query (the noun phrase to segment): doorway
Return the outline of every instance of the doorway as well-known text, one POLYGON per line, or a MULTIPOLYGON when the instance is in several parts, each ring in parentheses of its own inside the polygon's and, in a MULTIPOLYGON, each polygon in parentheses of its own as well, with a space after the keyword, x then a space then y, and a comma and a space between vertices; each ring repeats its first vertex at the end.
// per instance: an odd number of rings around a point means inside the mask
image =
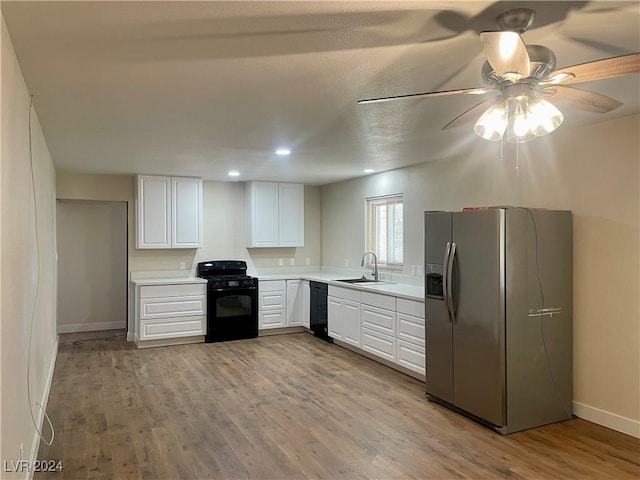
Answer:
POLYGON ((58 265, 57 327, 59 333, 67 333, 119 329, 126 329, 127 319, 127 202, 97 202, 91 201, 57 200, 56 210, 58 265))

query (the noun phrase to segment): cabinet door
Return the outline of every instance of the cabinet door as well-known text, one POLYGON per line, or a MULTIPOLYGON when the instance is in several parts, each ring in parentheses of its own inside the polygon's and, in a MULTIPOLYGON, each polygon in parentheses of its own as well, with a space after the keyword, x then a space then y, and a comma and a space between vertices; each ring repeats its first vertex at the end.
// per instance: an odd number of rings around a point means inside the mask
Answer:
POLYGON ((361 310, 360 303, 347 300, 344 300, 342 308, 342 318, 344 326, 343 329, 343 339, 345 343, 348 343, 357 347, 361 347, 361 310))
POLYGON ((272 182, 249 182, 246 187, 247 196, 247 247, 278 247, 278 217, 279 213, 278 200, 278 183, 272 182))
POLYGON ((285 310, 281 309, 282 310, 270 310, 259 312, 259 329, 261 330, 273 328, 280 328, 285 327, 286 317, 285 310))
POLYGON ((420 346, 425 346, 425 319, 398 312, 397 315, 397 338, 420 346))
POLYGON ((426 373, 425 366, 425 347, 418 345, 399 339, 397 341, 397 363, 402 366, 423 375, 426 373))
POLYGON ((136 238, 136 248, 171 248, 171 177, 155 176, 137 176, 136 238))
POLYGON ((203 216, 202 207, 202 180, 198 178, 171 177, 172 189, 172 247, 177 248, 202 248, 202 220, 203 216))
POLYGON ((300 247, 304 246, 304 185, 298 184, 280 183, 278 188, 279 194, 279 245, 283 247, 300 247))
POLYGON ((310 311, 311 307, 310 303, 310 285, 308 280, 304 280, 302 283, 302 292, 301 313, 302 325, 306 327, 306 328, 310 328, 310 311))
POLYGON ((376 307, 370 305, 362 304, 361 317, 362 315, 362 326, 381 333, 394 337, 396 337, 396 312, 376 307))
POLYGON ((140 335, 139 340, 151 340, 166 339, 206 335, 206 316, 198 316, 196 317, 174 317, 145 320, 140 320, 140 335))
POLYGON ((329 296, 327 305, 328 311, 327 313, 328 317, 328 335, 333 338, 339 340, 343 340, 343 300, 341 299, 329 296))
POLYGON ((301 308, 300 280, 287 280, 287 326, 298 326, 302 325, 302 319, 300 314, 301 308))
POLYGON ((396 338, 370 329, 363 327, 362 330, 362 349, 384 359, 395 362, 396 360, 396 338))

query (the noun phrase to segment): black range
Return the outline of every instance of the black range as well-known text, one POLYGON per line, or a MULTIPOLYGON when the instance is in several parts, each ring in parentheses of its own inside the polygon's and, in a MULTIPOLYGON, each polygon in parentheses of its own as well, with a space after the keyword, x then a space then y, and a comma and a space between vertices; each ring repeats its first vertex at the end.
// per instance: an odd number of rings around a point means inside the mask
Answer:
POLYGON ((207 280, 207 333, 205 339, 206 343, 252 338, 258 337, 258 278, 246 275, 247 265, 245 261, 229 260, 218 260, 198 263, 196 275, 207 280))

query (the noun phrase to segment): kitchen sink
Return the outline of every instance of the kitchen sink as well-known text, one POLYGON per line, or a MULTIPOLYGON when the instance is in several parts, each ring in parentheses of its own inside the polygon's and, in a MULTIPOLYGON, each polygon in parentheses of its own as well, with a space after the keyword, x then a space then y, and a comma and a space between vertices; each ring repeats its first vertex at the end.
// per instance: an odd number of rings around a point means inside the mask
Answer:
POLYGON ((347 279, 339 279, 335 281, 341 282, 358 285, 379 285, 392 284, 392 282, 378 281, 364 277, 359 278, 347 279))

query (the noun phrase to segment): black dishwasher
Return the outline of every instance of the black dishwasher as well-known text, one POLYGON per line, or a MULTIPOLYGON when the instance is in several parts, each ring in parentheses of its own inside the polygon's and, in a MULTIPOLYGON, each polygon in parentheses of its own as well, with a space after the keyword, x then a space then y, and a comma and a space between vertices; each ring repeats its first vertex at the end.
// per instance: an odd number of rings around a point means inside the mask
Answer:
POLYGON ((310 329, 314 332, 314 336, 326 341, 332 343, 333 339, 328 334, 328 312, 327 307, 328 285, 320 282, 310 281, 310 329))

